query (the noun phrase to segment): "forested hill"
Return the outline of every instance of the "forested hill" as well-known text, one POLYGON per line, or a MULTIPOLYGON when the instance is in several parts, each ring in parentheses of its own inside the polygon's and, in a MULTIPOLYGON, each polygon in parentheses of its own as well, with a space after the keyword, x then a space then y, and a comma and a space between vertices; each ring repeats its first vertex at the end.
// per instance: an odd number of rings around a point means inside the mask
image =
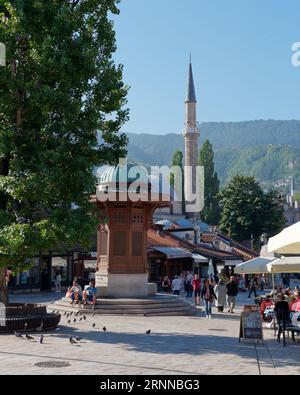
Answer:
MULTIPOLYGON (((200 143, 207 139, 211 141, 215 151, 216 167, 223 185, 235 174, 250 174, 256 176, 259 180, 268 184, 294 175, 296 179, 296 184, 300 190, 300 121, 289 121, 259 120, 255 121, 230 123, 204 123, 200 124, 201 132, 200 143)), ((176 133, 164 135, 140 134, 128 134, 129 139, 128 154, 130 159, 148 165, 161 165, 170 164, 174 152, 184 147, 182 134, 176 133)))

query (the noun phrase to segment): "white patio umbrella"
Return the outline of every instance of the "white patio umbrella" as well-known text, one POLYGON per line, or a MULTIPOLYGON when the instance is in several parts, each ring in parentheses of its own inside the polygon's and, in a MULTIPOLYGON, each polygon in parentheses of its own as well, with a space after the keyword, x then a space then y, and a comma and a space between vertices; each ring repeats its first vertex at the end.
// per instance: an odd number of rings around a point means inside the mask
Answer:
POLYGON ((269 273, 268 268, 268 264, 269 264, 277 258, 258 257, 251 260, 242 263, 237 266, 236 265, 235 272, 236 274, 240 274, 244 275, 249 274, 264 274, 269 273))
POLYGON ((282 274, 289 273, 300 273, 300 256, 291 257, 287 257, 283 256, 282 257, 271 262, 267 265, 268 267, 268 271, 274 274, 275 273, 284 273, 282 274))
POLYGON ((287 254, 285 255, 295 254, 300 255, 300 222, 299 222, 285 229, 280 233, 274 237, 270 238, 268 245, 268 252, 275 252, 281 254, 287 254))

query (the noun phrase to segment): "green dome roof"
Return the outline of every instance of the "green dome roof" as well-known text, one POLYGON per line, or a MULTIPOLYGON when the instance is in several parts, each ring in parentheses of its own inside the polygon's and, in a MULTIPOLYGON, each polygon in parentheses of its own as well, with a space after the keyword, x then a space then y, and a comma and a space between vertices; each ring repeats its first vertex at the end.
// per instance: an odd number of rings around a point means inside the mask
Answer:
POLYGON ((149 179, 147 170, 145 167, 134 164, 129 162, 124 162, 126 163, 115 166, 111 166, 104 169, 100 176, 98 180, 99 184, 120 183, 132 183, 136 181, 147 184, 149 183, 149 179))

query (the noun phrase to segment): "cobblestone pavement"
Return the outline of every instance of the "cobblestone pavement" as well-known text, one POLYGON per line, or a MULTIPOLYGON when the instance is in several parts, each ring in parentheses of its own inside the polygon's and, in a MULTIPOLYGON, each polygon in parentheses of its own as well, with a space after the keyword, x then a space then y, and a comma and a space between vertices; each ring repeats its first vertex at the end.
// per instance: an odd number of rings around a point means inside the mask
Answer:
MULTIPOLYGON (((37 341, 29 341, 17 338, 13 335, 0 335, 0 374, 10 375, 17 374, 51 374, 55 375, 64 374, 79 375, 83 374, 116 375, 134 375, 147 374, 152 375, 189 374, 210 375, 216 374, 227 375, 255 375, 300 374, 300 343, 294 344, 289 339, 287 349, 275 341, 272 331, 266 330, 264 344, 238 343, 240 306, 234 315, 227 314, 215 314, 212 321, 202 317, 172 317, 116 316, 102 316, 94 317, 88 316, 86 321, 68 325, 65 315, 62 318, 60 330, 45 334, 44 344, 38 344, 39 334, 32 334, 37 341), (38 362, 69 362, 71 366, 62 368, 43 368, 36 366, 38 362), (79 345, 70 345, 69 336, 79 336, 83 338, 79 345), (102 332, 103 326, 107 327, 107 333, 102 332), (149 336, 145 333, 148 329, 152 329, 149 336), (91 327, 94 322, 96 327, 91 327)), ((57 298, 56 294, 46 295, 20 295, 12 297, 12 301, 21 301, 46 303, 57 298)), ((243 293, 239 298, 239 306, 250 301, 243 293)))

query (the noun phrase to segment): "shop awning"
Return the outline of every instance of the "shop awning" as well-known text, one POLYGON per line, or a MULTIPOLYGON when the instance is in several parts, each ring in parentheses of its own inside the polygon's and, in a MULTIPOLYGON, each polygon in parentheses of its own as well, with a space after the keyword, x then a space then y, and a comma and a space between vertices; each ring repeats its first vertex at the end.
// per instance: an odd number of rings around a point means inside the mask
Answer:
POLYGON ((67 261, 64 259, 60 257, 53 257, 52 260, 52 267, 59 267, 63 268, 67 267, 67 261))
POLYGON ((193 260, 194 258, 195 263, 208 263, 209 261, 209 259, 199 254, 195 253, 193 253, 192 256, 193 260))
POLYGON ((193 254, 180 248, 172 247, 166 247, 156 246, 152 248, 154 249, 153 250, 157 251, 167 256, 168 259, 172 259, 189 258, 193 258, 193 254))
POLYGON ((275 260, 276 258, 259 257, 257 258, 256 258, 240 264, 235 268, 235 273, 238 274, 263 274, 268 273, 268 264, 275 260))
POLYGON ((97 260, 84 260, 84 268, 87 269, 96 269, 97 267, 97 260))

